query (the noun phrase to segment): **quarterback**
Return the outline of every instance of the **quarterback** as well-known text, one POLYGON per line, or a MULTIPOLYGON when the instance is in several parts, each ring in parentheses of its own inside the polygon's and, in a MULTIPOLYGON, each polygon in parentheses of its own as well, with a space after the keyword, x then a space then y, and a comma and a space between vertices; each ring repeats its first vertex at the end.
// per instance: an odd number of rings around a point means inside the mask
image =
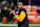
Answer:
POLYGON ((26 10, 23 8, 23 3, 21 2, 19 2, 17 6, 18 6, 18 15, 15 15, 13 12, 14 18, 15 19, 18 21, 18 27, 28 27, 28 22, 26 10))

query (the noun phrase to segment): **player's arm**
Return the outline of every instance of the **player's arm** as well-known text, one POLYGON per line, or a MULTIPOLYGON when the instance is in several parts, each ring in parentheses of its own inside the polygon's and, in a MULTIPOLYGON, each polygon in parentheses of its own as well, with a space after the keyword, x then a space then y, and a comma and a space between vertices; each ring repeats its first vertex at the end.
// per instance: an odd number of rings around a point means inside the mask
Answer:
POLYGON ((15 19, 20 22, 22 22, 24 19, 26 15, 26 14, 23 10, 18 17, 18 15, 15 15, 15 19))

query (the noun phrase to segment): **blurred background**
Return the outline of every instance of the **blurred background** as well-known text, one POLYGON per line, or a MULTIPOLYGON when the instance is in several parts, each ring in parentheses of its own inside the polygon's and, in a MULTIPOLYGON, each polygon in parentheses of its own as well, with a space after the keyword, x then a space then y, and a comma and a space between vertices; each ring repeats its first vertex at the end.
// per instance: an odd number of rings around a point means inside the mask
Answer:
MULTIPOLYGON (((24 5, 23 8, 25 8, 27 11, 27 15, 29 23, 29 27, 40 27, 40 0, 0 0, 0 27, 3 26, 8 27, 6 26, 17 27, 18 22, 14 19, 13 18, 12 19, 13 15, 9 13, 11 13, 11 10, 13 10, 17 11, 17 5, 19 1, 22 1, 24 5)), ((16 14, 17 14, 17 13, 16 12, 16 14)))

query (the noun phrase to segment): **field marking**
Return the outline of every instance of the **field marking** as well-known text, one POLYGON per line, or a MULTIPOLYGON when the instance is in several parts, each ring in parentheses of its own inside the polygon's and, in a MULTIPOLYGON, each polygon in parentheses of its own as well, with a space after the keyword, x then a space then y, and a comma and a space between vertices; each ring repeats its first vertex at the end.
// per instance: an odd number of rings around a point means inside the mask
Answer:
POLYGON ((0 26, 18 26, 18 24, 0 24, 0 26))
MULTIPOLYGON (((18 24, 0 24, 0 26, 18 26, 18 24)), ((40 26, 40 24, 29 24, 29 26, 40 26)))
POLYGON ((40 26, 40 24, 29 24, 29 26, 40 26))

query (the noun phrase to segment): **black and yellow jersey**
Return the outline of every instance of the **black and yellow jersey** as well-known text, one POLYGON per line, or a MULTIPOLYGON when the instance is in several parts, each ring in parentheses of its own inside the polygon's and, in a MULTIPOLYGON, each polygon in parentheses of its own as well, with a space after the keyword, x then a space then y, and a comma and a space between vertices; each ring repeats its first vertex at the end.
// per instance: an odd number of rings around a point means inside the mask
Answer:
POLYGON ((26 10, 23 8, 24 9, 20 9, 17 16, 16 14, 15 16, 15 18, 18 22, 19 27, 20 25, 25 24, 28 22, 26 10))

